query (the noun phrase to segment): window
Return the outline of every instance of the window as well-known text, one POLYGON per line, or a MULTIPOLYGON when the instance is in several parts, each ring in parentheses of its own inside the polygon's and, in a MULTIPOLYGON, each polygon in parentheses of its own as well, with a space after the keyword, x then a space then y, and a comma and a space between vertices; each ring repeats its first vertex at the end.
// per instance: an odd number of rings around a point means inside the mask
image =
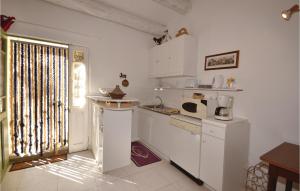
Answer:
POLYGON ((86 67, 84 61, 84 52, 82 51, 73 51, 73 55, 72 72, 73 91, 72 100, 73 98, 72 105, 75 107, 82 107, 84 106, 86 102, 86 97, 85 99, 86 93, 86 67))

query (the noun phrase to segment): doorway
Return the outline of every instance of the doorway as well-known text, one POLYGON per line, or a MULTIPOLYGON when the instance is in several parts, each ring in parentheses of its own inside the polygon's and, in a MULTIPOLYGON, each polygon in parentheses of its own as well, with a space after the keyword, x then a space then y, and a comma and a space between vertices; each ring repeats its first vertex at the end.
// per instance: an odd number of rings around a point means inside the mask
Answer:
POLYGON ((24 38, 19 37, 9 36, 8 41, 7 89, 8 97, 7 101, 8 109, 8 120, 10 140, 10 159, 14 161, 23 160, 39 157, 46 157, 68 153, 69 141, 69 118, 68 114, 69 110, 69 49, 68 45, 24 38))

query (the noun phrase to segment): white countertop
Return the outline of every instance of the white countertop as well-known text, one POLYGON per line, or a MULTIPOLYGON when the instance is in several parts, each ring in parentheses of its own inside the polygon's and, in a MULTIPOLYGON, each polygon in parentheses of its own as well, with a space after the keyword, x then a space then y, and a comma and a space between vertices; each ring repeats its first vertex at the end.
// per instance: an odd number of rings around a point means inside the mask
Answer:
POLYGON ((125 96, 123 99, 113 99, 109 97, 105 97, 98 95, 92 95, 88 96, 85 96, 101 107, 108 110, 114 110, 118 111, 123 110, 131 110, 137 105, 138 101, 138 99, 134 98, 129 98, 125 96))
POLYGON ((125 102, 138 102, 139 100, 135 98, 130 98, 125 96, 123 99, 113 99, 109 97, 106 97, 98 95, 89 95, 91 96, 86 96, 86 97, 95 101, 110 102, 120 103, 125 102))
POLYGON ((213 117, 209 117, 205 119, 199 119, 183 115, 179 114, 180 115, 171 115, 170 117, 183 121, 194 124, 195 125, 202 126, 203 123, 209 124, 222 127, 225 127, 235 123, 246 122, 248 122, 249 121, 245 118, 234 117, 233 120, 228 121, 224 121, 216 119, 213 117))
POLYGON ((216 119, 214 117, 210 117, 206 119, 203 119, 202 122, 203 123, 209 124, 217 126, 222 127, 230 126, 231 124, 243 122, 247 122, 249 121, 245 118, 234 117, 233 120, 228 121, 224 121, 216 119))

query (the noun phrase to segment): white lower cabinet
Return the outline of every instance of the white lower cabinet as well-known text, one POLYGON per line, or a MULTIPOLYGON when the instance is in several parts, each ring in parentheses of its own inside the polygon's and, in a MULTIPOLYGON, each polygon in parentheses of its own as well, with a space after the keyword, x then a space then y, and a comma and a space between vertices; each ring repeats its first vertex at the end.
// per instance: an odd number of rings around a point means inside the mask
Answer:
POLYGON ((169 123, 169 119, 171 118, 167 115, 163 115, 158 113, 153 113, 153 119, 154 119, 152 128, 151 129, 151 133, 150 144, 156 148, 163 154, 168 157, 170 156, 170 153, 172 146, 173 148, 170 134, 173 128, 169 123))
POLYGON ((220 121, 213 119, 202 119, 202 139, 201 143, 200 166, 200 179, 212 189, 218 191, 239 191, 244 189, 246 178, 248 163, 249 132, 249 124, 247 120, 243 119, 235 119, 232 121, 220 121))
POLYGON ((103 111, 98 105, 94 104, 92 104, 92 116, 93 122, 91 139, 92 141, 92 151, 95 157, 98 166, 102 167, 103 157, 103 123, 102 117, 103 111))
POLYGON ((141 140, 146 144, 151 146, 162 154, 167 158, 171 160, 198 179, 199 175, 200 145, 200 134, 194 134, 187 130, 182 129, 170 124, 170 116, 150 111, 143 109, 139 109, 138 115, 139 119, 138 135, 141 140))
POLYGON ((249 134, 249 122, 245 119, 240 119, 236 118, 231 121, 220 121, 212 118, 204 119, 199 123, 188 124, 170 122, 170 116, 157 113, 143 109, 139 109, 138 136, 143 142, 157 150, 196 178, 201 180, 213 190, 218 191, 239 191, 244 189, 248 164, 249 134), (194 130, 200 128, 198 132, 194 130))
POLYGON ((182 168, 191 174, 196 178, 199 178, 199 169, 200 147, 200 135, 198 134, 194 134, 186 130, 178 128, 174 126, 173 126, 169 136, 171 136, 172 145, 170 159, 182 168))
POLYGON ((131 161, 131 132, 132 110, 120 110, 102 109, 99 105, 94 103, 92 107, 93 113, 92 144, 92 150, 99 168, 104 172, 123 167, 129 165, 131 161))
POLYGON ((148 145, 152 146, 153 147, 166 157, 169 157, 171 148, 170 131, 172 128, 169 123, 169 116, 167 115, 161 114, 143 109, 139 109, 138 112, 138 135, 141 140, 148 145))
POLYGON ((203 134, 202 133, 202 138, 201 157, 201 161, 200 172, 202 181, 209 185, 212 185, 213 188, 217 190, 222 190, 223 173, 224 151, 224 140, 209 135, 203 134))
POLYGON ((138 135, 141 140, 147 142, 145 143, 150 143, 151 131, 152 125, 154 120, 150 112, 142 109, 138 109, 137 111, 138 117, 138 135))

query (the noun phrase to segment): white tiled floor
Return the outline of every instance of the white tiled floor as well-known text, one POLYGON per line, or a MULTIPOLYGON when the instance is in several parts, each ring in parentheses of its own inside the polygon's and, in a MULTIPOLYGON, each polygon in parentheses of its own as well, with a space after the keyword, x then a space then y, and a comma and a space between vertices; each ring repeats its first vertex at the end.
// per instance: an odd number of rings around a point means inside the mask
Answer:
POLYGON ((87 151, 69 155, 69 159, 65 161, 28 169, 8 173, 4 179, 2 190, 5 191, 209 191, 205 187, 199 186, 172 166, 166 161, 157 162, 143 167, 136 167, 133 163, 129 166, 112 171, 106 174, 100 173, 96 166, 95 162, 91 153, 87 151))

